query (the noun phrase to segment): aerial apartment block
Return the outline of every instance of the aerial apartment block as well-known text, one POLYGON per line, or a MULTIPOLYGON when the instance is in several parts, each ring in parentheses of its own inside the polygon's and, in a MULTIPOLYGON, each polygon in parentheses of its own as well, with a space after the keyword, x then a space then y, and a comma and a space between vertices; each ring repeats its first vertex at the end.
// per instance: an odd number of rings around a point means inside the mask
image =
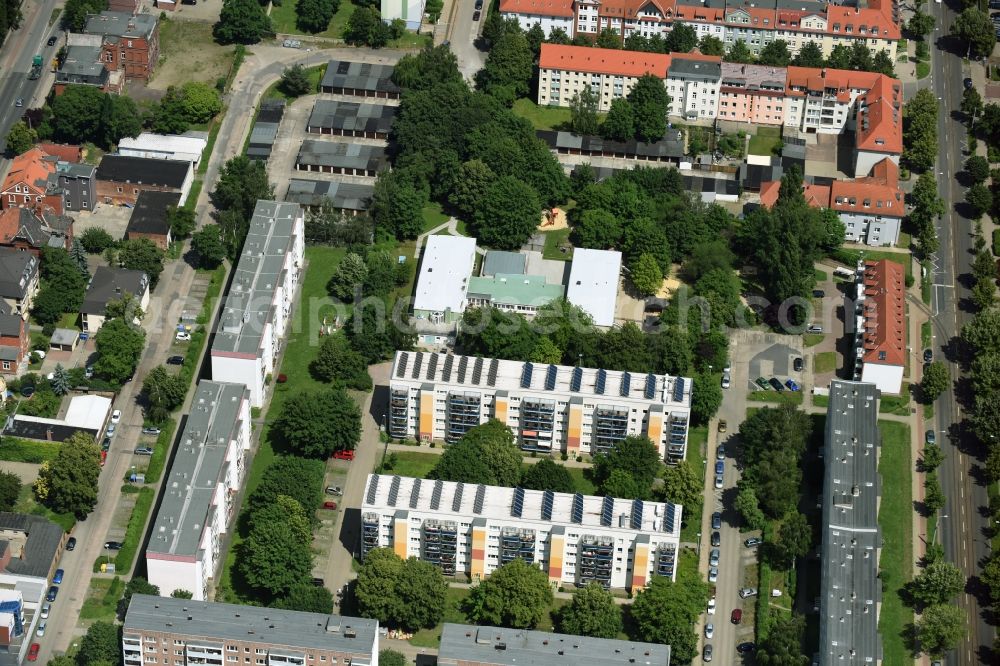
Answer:
POLYGON ((854 300, 847 303, 849 313, 853 307, 855 352, 853 378, 857 381, 873 384, 883 393, 900 394, 906 361, 906 327, 905 272, 903 264, 884 259, 877 261, 859 262, 856 272, 854 300))
POLYGON ((374 620, 271 608, 200 601, 137 594, 132 596, 122 627, 123 664, 131 666, 374 666, 378 664, 379 642, 378 622, 374 620))
POLYGON ((823 523, 819 608, 820 636, 818 666, 840 666, 844 664, 881 664, 883 655, 878 626, 882 595, 879 565, 882 543, 878 518, 880 499, 880 480, 878 469, 880 450, 880 434, 877 426, 879 391, 874 384, 835 380, 831 383, 826 424, 824 464, 823 523))
POLYGON ((612 2, 597 0, 501 0, 499 7, 502 18, 514 18, 526 30, 539 23, 547 36, 554 30, 561 29, 570 37, 581 36, 595 38, 603 30, 612 29, 624 40, 635 33, 647 37, 665 37, 676 23, 682 23, 694 29, 698 37, 712 36, 722 40, 727 49, 737 41, 743 41, 754 55, 770 42, 780 39, 787 43, 793 56, 807 43, 815 43, 827 58, 836 45, 851 46, 859 40, 876 53, 884 49, 893 61, 901 33, 895 17, 893 3, 888 0, 869 0, 866 7, 849 6, 812 0, 768 0, 758 3, 748 3, 737 0, 624 0, 612 2))
POLYGON ((148 581, 159 587, 164 597, 177 589, 191 591, 194 600, 205 600, 220 563, 220 548, 235 511, 235 501, 245 477, 251 445, 249 391, 245 385, 202 380, 197 387, 188 418, 178 441, 176 454, 167 477, 162 502, 154 519, 145 555, 148 581))
POLYGON ((622 666, 626 664, 649 666, 669 666, 671 649, 669 645, 646 643, 568 635, 538 631, 444 623, 437 662, 438 666, 520 666, 533 664, 584 663, 588 666, 622 666))
POLYGON ((246 238, 219 321, 211 351, 212 377, 216 381, 246 384, 250 391, 251 406, 259 407, 263 404, 265 385, 274 371, 300 280, 304 254, 304 211, 298 204, 259 200, 256 205, 246 238))
POLYGON ((489 576, 498 566, 519 558, 545 572, 553 584, 585 585, 595 582, 607 588, 639 590, 655 575, 673 578, 679 545, 682 506, 673 504, 491 486, 372 474, 368 478, 362 506, 361 557, 376 548, 388 548, 404 559, 412 556, 440 567, 446 576, 467 576, 476 581, 489 576))
POLYGON ((685 458, 693 381, 688 378, 626 372, 424 352, 396 352, 390 379, 390 400, 387 428, 390 436, 417 440, 455 442, 472 428, 494 418, 512 429, 517 443, 523 450, 546 453, 564 452, 571 456, 605 452, 630 435, 649 437, 669 463, 685 458))

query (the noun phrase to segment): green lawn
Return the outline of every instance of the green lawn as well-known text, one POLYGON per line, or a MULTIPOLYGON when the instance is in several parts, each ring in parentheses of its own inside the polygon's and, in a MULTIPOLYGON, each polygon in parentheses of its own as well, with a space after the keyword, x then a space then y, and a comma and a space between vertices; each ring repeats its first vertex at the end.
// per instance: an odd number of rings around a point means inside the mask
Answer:
POLYGON ((933 343, 932 328, 930 321, 926 321, 921 324, 921 344, 922 348, 927 348, 931 347, 933 343))
POLYGON ((829 279, 829 275, 824 271, 815 268, 814 273, 814 278, 816 282, 824 282, 829 279))
POLYGON ((74 329, 79 330, 78 322, 80 317, 79 313, 64 313, 60 318, 56 325, 59 328, 74 329))
POLYGON ((760 390, 751 392, 748 396, 748 400, 758 402, 767 402, 771 403, 801 405, 803 401, 802 391, 797 391, 793 392, 788 390, 781 392, 760 390))
POLYGON ((70 532, 75 525, 76 521, 74 514, 70 513, 56 513, 36 501, 31 484, 22 485, 14 511, 17 513, 29 514, 43 517, 59 525, 66 533, 70 532))
MULTIPOLYGON (((304 71, 309 81, 311 92, 305 94, 319 93, 320 83, 325 73, 326 65, 318 65, 313 67, 307 68, 304 71)), ((264 99, 278 99, 291 100, 296 98, 288 95, 281 89, 281 81, 279 80, 270 86, 265 92, 263 96, 264 99)))
POLYGON ((539 106, 529 99, 521 98, 515 102, 512 109, 515 114, 528 120, 536 130, 558 130, 568 126, 571 121, 571 113, 570 108, 549 106, 539 106))
POLYGON ((422 231, 426 233, 439 226, 448 222, 449 216, 443 212, 441 204, 436 202, 430 202, 423 207, 422 212, 424 223, 422 231))
MULTIPOLYGON (((297 3, 293 0, 285 0, 281 5, 273 6, 270 14, 274 31, 280 34, 305 34, 296 27, 296 15, 295 8, 297 3)), ((355 10, 355 5, 345 1, 340 3, 339 8, 325 31, 316 34, 317 36, 332 39, 340 38, 348 20, 355 10)))
POLYGON ((100 571, 100 566, 105 562, 114 561, 116 572, 120 574, 126 575, 130 572, 141 541, 144 533, 145 525, 155 497, 154 489, 150 487, 143 487, 138 492, 135 503, 126 528, 126 533, 122 541, 122 546, 112 558, 101 554, 94 563, 94 572, 100 571))
POLYGON ((913 611, 902 602, 898 591, 911 579, 913 558, 912 549, 912 521, 911 478, 912 468, 909 427, 903 422, 878 421, 883 440, 879 468, 882 484, 882 494, 879 516, 883 541, 883 549, 880 560, 883 600, 879 624, 884 650, 884 663, 888 665, 911 663, 912 659, 906 647, 904 636, 907 627, 913 620, 913 611))
POLYGON ((572 250, 565 252, 560 251, 560 247, 568 244, 571 229, 567 228, 553 231, 544 232, 545 238, 545 243, 542 256, 546 259, 567 261, 572 258, 572 250))
POLYGON ((803 343, 805 347, 811 347, 817 345, 822 342, 825 336, 822 334, 805 333, 803 336, 803 343))
POLYGON ((597 491, 596 486, 587 473, 589 468, 569 467, 568 472, 573 479, 576 490, 585 495, 596 495, 597 491))
POLYGON ((759 155, 771 155, 776 147, 781 144, 781 129, 774 127, 761 127, 757 129, 757 133, 751 136, 749 140, 749 153, 759 155))
POLYGON ((904 268, 907 276, 912 276, 912 269, 911 254, 908 252, 895 252, 871 250, 857 250, 840 248, 833 255, 836 260, 851 266, 855 266, 863 254, 865 260, 875 261, 886 259, 901 264, 904 268))
POLYGON ((825 395, 812 395, 812 402, 814 406, 823 408, 827 408, 829 404, 829 396, 825 395))
POLYGON ((818 374, 836 371, 836 352, 820 352, 814 356, 814 373, 818 374))
MULTIPOLYGON (((409 477, 424 478, 434 468, 440 458, 438 454, 418 452, 400 451, 394 451, 389 454, 395 457, 395 464, 389 469, 385 469, 382 473, 409 477)), ((380 461, 381 455, 376 461, 376 469, 380 461)))
POLYGON ((117 576, 112 579, 102 578, 92 578, 83 604, 80 613, 80 620, 99 620, 113 622, 117 611, 117 605, 123 594, 125 583, 117 576))
POLYGON ((926 61, 918 61, 916 64, 916 75, 918 79, 922 79, 927 77, 930 73, 930 63, 926 61))
MULTIPOLYGON (((704 479, 706 466, 708 430, 707 425, 689 428, 687 448, 685 459, 694 470, 699 479, 704 479)), ((701 529, 702 516, 704 508, 704 501, 699 494, 699 502, 684 507, 680 538, 681 542, 693 542, 698 540, 697 534, 701 529)))
POLYGON ((903 416, 909 415, 910 411, 910 396, 909 383, 904 382, 901 390, 901 394, 897 396, 883 393, 881 397, 879 412, 885 414, 891 414, 903 416))
POLYGON ((38 464, 54 459, 61 448, 61 444, 57 442, 39 441, 30 441, 7 436, 0 439, 0 460, 12 462, 24 462, 38 464))

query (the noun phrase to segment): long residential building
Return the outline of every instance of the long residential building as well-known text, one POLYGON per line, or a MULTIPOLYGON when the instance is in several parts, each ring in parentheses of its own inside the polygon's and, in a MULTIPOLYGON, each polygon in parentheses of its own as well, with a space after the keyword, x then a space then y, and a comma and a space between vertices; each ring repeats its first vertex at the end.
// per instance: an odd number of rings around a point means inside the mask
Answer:
POLYGON ((681 460, 685 456, 691 404, 692 380, 688 378, 626 372, 424 352, 396 352, 390 379, 390 402, 387 428, 391 436, 426 441, 456 441, 472 428, 495 418, 511 429, 519 446, 526 451, 563 452, 571 456, 606 452, 628 436, 647 436, 669 463, 681 460))
POLYGON ((489 576, 498 566, 518 558, 544 571, 553 584, 586 585, 593 582, 608 588, 639 590, 656 574, 674 579, 679 544, 682 509, 680 505, 503 487, 423 480, 416 478, 373 474, 368 477, 362 508, 361 557, 376 548, 389 548, 402 558, 415 557, 439 566, 447 576, 467 576, 475 581, 489 576))
POLYGON ((122 628, 123 662, 125 666, 363 666, 378 666, 379 628, 376 620, 262 607, 218 603, 136 594, 131 597, 122 628))
POLYGON ((220 549, 235 513, 235 501, 245 477, 251 445, 249 392, 245 385, 202 380, 198 385, 185 426, 177 442, 177 450, 167 478, 162 501, 155 517, 145 555, 148 580, 166 596, 178 589, 190 591, 194 600, 205 600, 220 565, 220 549))
POLYGON ((594 40, 602 30, 612 29, 624 40, 635 33, 647 37, 665 37, 677 22, 693 27, 699 38, 710 35, 721 40, 727 48, 737 41, 743 41, 753 54, 758 54, 771 41, 784 40, 793 56, 807 43, 815 43, 827 58, 837 44, 850 47, 858 41, 876 53, 884 49, 893 61, 901 34, 892 0, 869 0, 864 8, 810 0, 765 0, 756 4, 738 0, 501 0, 499 8, 502 17, 516 19, 525 30, 538 23, 549 36, 555 30, 564 30, 569 37, 583 36, 594 40))
POLYGON ((859 262, 856 272, 854 301, 847 301, 848 318, 854 317, 854 380, 873 384, 883 393, 897 394, 901 392, 906 360, 906 325, 905 272, 903 264, 884 259, 877 261, 859 262))
MULTIPOLYGON (((878 626, 882 597, 882 582, 878 573, 882 542, 878 518, 881 490, 878 466, 880 451, 880 435, 877 423, 879 391, 874 384, 834 380, 831 385, 826 423, 824 464, 823 515, 819 609, 819 666, 841 666, 845 664, 881 664, 883 655, 878 626)), ((897 632, 899 627, 888 627, 897 632)))
POLYGON ((438 666, 515 666, 569 663, 584 663, 588 666, 622 666, 629 664, 648 666, 669 666, 671 647, 667 645, 569 635, 538 631, 444 623, 437 662, 438 666))
POLYGON ((256 205, 242 250, 220 318, 211 351, 212 378, 217 381, 246 384, 250 391, 252 407, 262 407, 266 383, 276 370, 275 363, 279 354, 300 280, 304 255, 304 211, 298 204, 259 200, 256 205))

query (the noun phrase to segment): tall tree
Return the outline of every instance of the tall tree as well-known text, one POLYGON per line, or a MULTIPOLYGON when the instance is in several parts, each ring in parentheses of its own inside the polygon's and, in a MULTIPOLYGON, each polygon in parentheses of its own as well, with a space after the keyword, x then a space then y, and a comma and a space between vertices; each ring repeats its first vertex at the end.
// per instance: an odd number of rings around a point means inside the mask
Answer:
POLYGON ((664 483, 663 490, 666 501, 685 506, 693 506, 700 500, 703 489, 703 484, 702 480, 692 466, 685 459, 675 465, 666 467, 663 474, 664 483))
POLYGON ((575 491, 575 484, 571 475, 566 467, 555 462, 549 458, 542 458, 536 464, 528 466, 523 472, 519 485, 525 489, 546 490, 557 492, 571 493, 575 491))
POLYGON ((216 224, 206 224, 202 229, 192 233, 191 246, 198 258, 198 265, 204 268, 213 269, 219 266, 227 255, 228 249, 222 238, 222 228, 216 224))
POLYGON ((963 44, 967 45, 968 53, 971 57, 979 58, 987 56, 991 53, 997 40, 993 24, 989 15, 977 7, 968 7, 952 22, 951 34, 958 38, 963 44))
POLYGON ((6 148, 15 155, 20 155, 27 151, 37 143, 39 135, 22 120, 14 124, 8 134, 6 141, 6 148))
POLYGON ((696 656, 698 639, 693 630, 697 618, 704 610, 708 595, 708 587, 698 576, 697 572, 693 572, 693 578, 683 577, 678 573, 677 583, 663 576, 654 576, 645 589, 638 593, 630 609, 637 638, 644 641, 671 645, 671 659, 683 663, 689 662, 696 656))
POLYGON ((920 651, 933 658, 938 658, 958 644, 966 632, 966 624, 963 610, 956 605, 941 604, 932 606, 924 610, 920 618, 915 625, 915 633, 920 651))
POLYGON ((476 78, 478 87, 498 100, 509 106, 517 99, 528 95, 533 71, 533 58, 531 48, 525 35, 520 32, 509 32, 502 35, 490 50, 484 68, 477 73, 476 78))
POLYGON ((801 615, 793 614, 789 615, 782 615, 776 619, 774 625, 765 640, 761 642, 756 655, 756 661, 763 666, 805 666, 809 661, 808 657, 803 654, 802 642, 805 629, 805 618, 801 615))
POLYGON ((696 30, 691 26, 679 21, 675 21, 665 39, 666 51, 671 52, 686 53, 694 49, 698 42, 698 38, 696 30))
POLYGON ((35 495, 45 506, 58 513, 72 513, 80 520, 84 519, 97 504, 97 484, 101 469, 99 451, 92 438, 82 433, 76 433, 62 446, 54 459, 43 464, 34 485, 35 495))
POLYGON ((759 56, 759 64, 779 67, 785 67, 791 63, 792 57, 786 41, 781 39, 776 39, 765 45, 761 50, 759 56))
POLYGON ((574 95, 570 101, 571 119, 571 126, 574 133, 585 135, 593 135, 597 133, 599 126, 597 117, 598 101, 598 95, 588 87, 584 87, 574 95))
POLYGON ((939 604, 949 604, 965 587, 967 581, 963 572, 955 565, 944 560, 930 562, 907 586, 907 591, 914 600, 924 606, 931 606, 939 604))
POLYGON ((562 633, 608 639, 615 639, 622 630, 622 608, 617 605, 613 596, 599 584, 593 582, 585 587, 579 588, 574 592, 570 604, 564 607, 559 615, 559 629, 562 633))
POLYGON ((600 31, 595 40, 594 44, 597 48, 618 49, 622 47, 622 41, 620 32, 608 26, 600 31))
POLYGON ((638 499, 646 498, 651 490, 652 484, 662 467, 661 458, 656 446, 646 437, 628 436, 608 452, 594 456, 594 476, 600 485, 609 479, 615 470, 621 471, 634 481, 640 492, 638 499))
POLYGON ((223 44, 253 44, 258 42, 266 35, 272 32, 270 20, 260 3, 256 0, 223 0, 218 23, 214 24, 213 33, 216 40, 223 44))
POLYGON ((150 278, 150 289, 155 288, 163 270, 164 252, 157 245, 147 238, 134 238, 123 241, 119 246, 118 259, 123 268, 145 272, 150 278))
POLYGON ((419 188, 408 178, 396 171, 380 173, 375 185, 370 212, 377 229, 384 229, 400 239, 415 239, 423 230, 422 210, 428 199, 428 192, 424 188, 419 188))
POLYGON ((327 29, 334 15, 339 8, 339 0, 297 0, 295 8, 296 14, 296 24, 299 29, 308 33, 318 33, 327 29))
POLYGON ((249 228, 249 223, 258 200, 273 200, 275 191, 268 181, 266 166, 262 161, 250 159, 241 155, 232 158, 225 163, 220 172, 215 188, 211 194, 212 203, 221 214, 218 219, 224 240, 229 247, 230 257, 234 258, 238 255, 249 228), (232 212, 231 216, 224 215, 225 212, 232 212))
POLYGON ((713 35, 706 35, 702 36, 698 43, 698 48, 701 53, 705 55, 718 56, 723 56, 725 53, 725 47, 723 41, 719 38, 713 35))
MULTIPOLYGON (((638 79, 626 98, 632 106, 635 120, 635 127, 636 137, 644 141, 652 142, 662 139, 666 131, 666 117, 670 101, 663 80, 651 74, 645 74, 638 79)), ((676 25, 670 34, 677 30, 676 25)))
POLYGON ((755 59, 753 54, 743 39, 737 39, 731 44, 727 53, 724 59, 728 62, 741 63, 752 63, 755 59))
POLYGON ((320 587, 307 583, 302 583, 292 587, 287 594, 276 599, 271 603, 271 607, 275 608, 328 615, 333 614, 334 600, 332 594, 326 587, 320 587))
POLYGON ((323 390, 302 392, 294 395, 284 402, 280 415, 274 423, 275 430, 293 453, 304 457, 327 458, 335 451, 353 450, 360 438, 361 426, 361 413, 356 403, 341 387, 323 390))
POLYGON ((536 626, 551 603, 553 596, 547 575, 542 571, 518 558, 495 569, 491 575, 473 588, 467 600, 466 608, 469 619, 476 624, 518 628, 532 628, 536 626))
POLYGON ((519 248, 531 235, 541 222, 541 204, 537 192, 529 185, 513 176, 504 176, 497 179, 483 197, 475 216, 476 231, 481 243, 492 248, 512 250, 519 248))
POLYGON ((825 64, 822 51, 819 45, 813 41, 807 41, 799 50, 799 51, 793 59, 793 64, 802 67, 820 68, 825 64))
POLYGON ((124 383, 134 372, 145 345, 145 331, 118 318, 105 321, 95 337, 98 358, 93 365, 95 373, 115 383, 124 383))
POLYGON ((318 509, 322 501, 321 490, 324 478, 324 461, 301 458, 294 456, 279 456, 265 471, 260 483, 249 496, 248 501, 249 510, 251 514, 265 506, 275 504, 282 495, 292 497, 310 514, 318 509))
POLYGON ((295 535, 290 524, 285 521, 258 522, 240 545, 237 556, 237 568, 249 585, 273 596, 282 596, 298 585, 308 581, 312 566, 312 553, 308 544, 303 544, 295 535))
POLYGON ((340 334, 324 336, 316 358, 310 366, 310 370, 314 377, 325 382, 358 390, 370 390, 372 386, 372 379, 368 373, 366 361, 360 354, 351 348, 345 336, 340 334))
POLYGON ((75 655, 77 666, 91 666, 95 664, 103 664, 109 666, 122 666, 120 628, 111 622, 99 621, 91 625, 79 644, 79 649, 75 655))
POLYGON ((635 135, 635 114, 632 106, 626 98, 617 98, 612 101, 607 115, 601 127, 603 137, 616 141, 624 142, 629 140, 635 135))
POLYGON ((17 503, 21 488, 21 482, 19 476, 10 472, 2 471, 0 474, 0 511, 12 511, 17 503))

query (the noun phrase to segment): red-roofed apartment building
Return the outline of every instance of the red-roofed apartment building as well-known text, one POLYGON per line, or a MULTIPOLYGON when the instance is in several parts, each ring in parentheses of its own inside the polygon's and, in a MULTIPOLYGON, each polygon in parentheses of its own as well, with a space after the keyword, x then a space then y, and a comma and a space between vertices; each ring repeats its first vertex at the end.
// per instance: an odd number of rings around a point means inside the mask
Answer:
POLYGON ((855 354, 853 380, 874 384, 884 393, 900 394, 906 357, 905 274, 902 264, 887 260, 860 262, 856 273, 855 318, 855 354))
POLYGON ((541 48, 539 63, 538 105, 569 106, 571 99, 587 86, 598 94, 598 111, 607 113, 613 100, 628 95, 638 78, 647 73, 665 80, 672 55, 654 53, 550 44, 544 43, 541 48))
POLYGON ((894 61, 897 43, 901 35, 893 3, 872 0, 863 8, 826 4, 813 0, 805 0, 795 9, 786 8, 788 3, 772 0, 750 3, 738 0, 501 0, 499 8, 503 18, 516 18, 525 30, 537 22, 549 35, 554 28, 562 28, 571 37, 580 35, 595 38, 603 29, 614 29, 624 40, 634 33, 647 37, 666 36, 675 22, 682 22, 695 29, 699 38, 710 35, 721 39, 727 48, 737 41, 744 41, 754 55, 775 39, 785 40, 794 56, 805 43, 815 43, 827 58, 835 46, 841 44, 849 46, 859 40, 875 52, 885 50, 894 61))
MULTIPOLYGON (((890 158, 885 158, 872 168, 871 175, 859 179, 834 181, 829 185, 803 184, 804 195, 809 205, 819 208, 830 208, 837 211, 839 219, 844 223, 847 241, 875 246, 894 245, 898 240, 902 220, 905 214, 904 193, 899 187, 899 168, 890 158)), ((769 208, 776 202, 781 181, 762 182, 760 194, 761 204, 769 208)))

